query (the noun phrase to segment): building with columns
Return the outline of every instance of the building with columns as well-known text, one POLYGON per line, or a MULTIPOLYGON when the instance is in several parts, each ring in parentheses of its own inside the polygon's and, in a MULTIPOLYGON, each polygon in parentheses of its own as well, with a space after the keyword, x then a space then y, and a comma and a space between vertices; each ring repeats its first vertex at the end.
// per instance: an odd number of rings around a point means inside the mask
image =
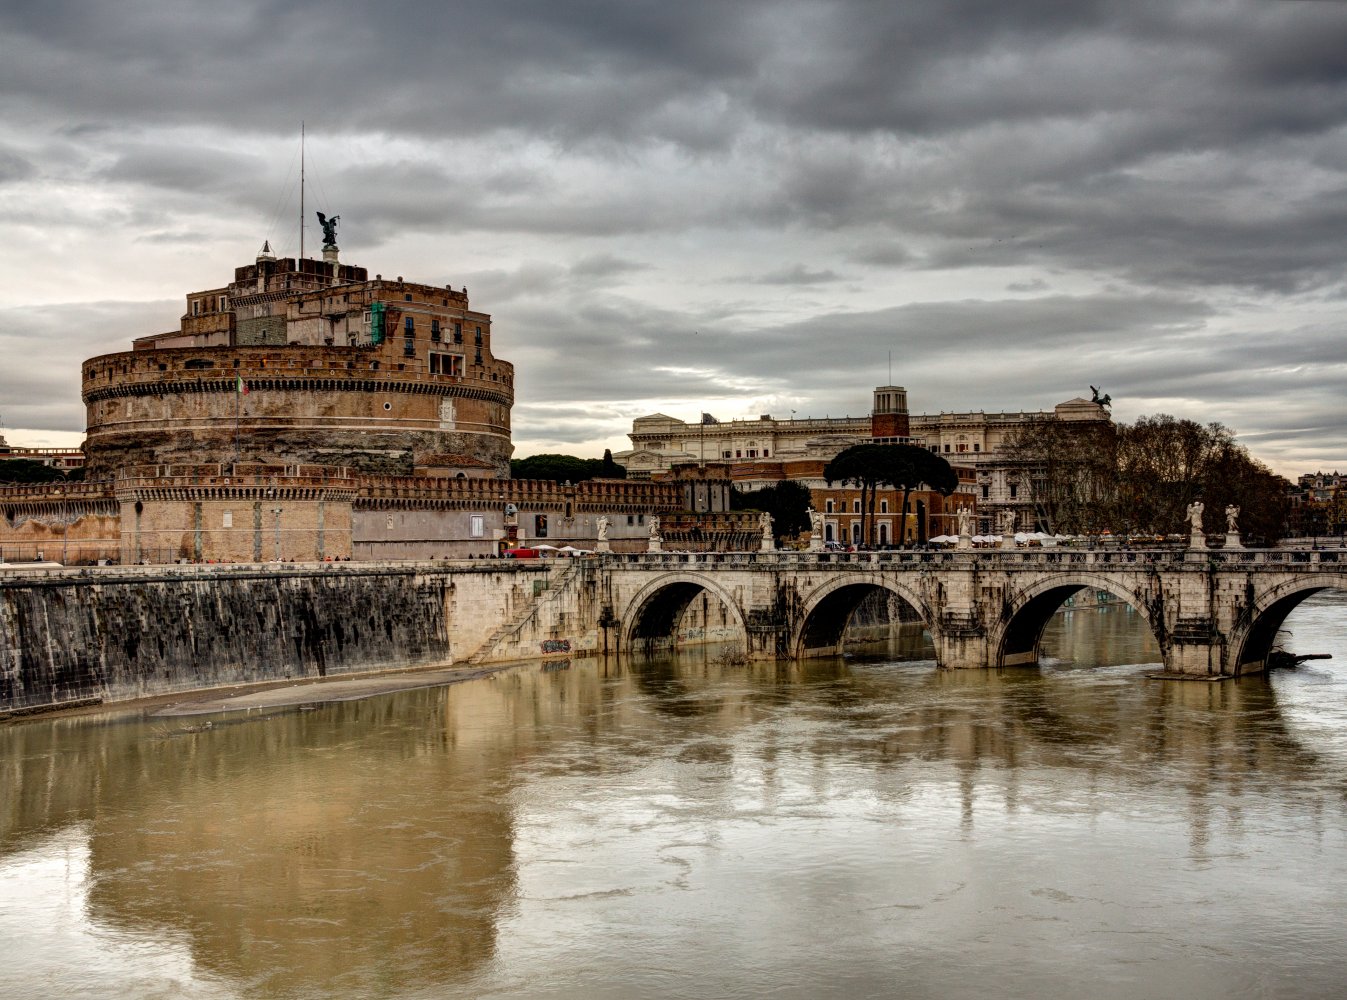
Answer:
MULTIPOLYGON (((830 498, 835 511, 835 540, 849 543, 858 529, 858 517, 843 516, 843 508, 854 507, 858 497, 826 496, 827 484, 821 479, 823 465, 844 449, 861 443, 913 443, 940 455, 956 468, 962 484, 952 503, 936 504, 932 493, 921 535, 955 533, 955 509, 966 502, 976 508, 977 530, 983 534, 999 530, 1002 511, 1013 513, 1016 530, 1035 530, 1036 524, 1029 486, 1031 471, 1006 456, 1004 445, 1012 433, 1036 420, 1095 421, 1111 419, 1105 407, 1079 396, 1056 405, 1052 410, 991 413, 980 411, 909 414, 906 389, 889 385, 874 388, 869 416, 779 419, 766 414, 754 419, 719 421, 707 414, 693 424, 660 413, 635 419, 629 435, 633 448, 613 455, 614 460, 626 467, 630 478, 659 479, 675 464, 717 460, 731 463, 733 481, 741 488, 751 489, 788 478, 803 482, 816 494, 816 508, 825 512, 830 498)), ((903 536, 896 521, 884 530, 894 542, 903 536)))

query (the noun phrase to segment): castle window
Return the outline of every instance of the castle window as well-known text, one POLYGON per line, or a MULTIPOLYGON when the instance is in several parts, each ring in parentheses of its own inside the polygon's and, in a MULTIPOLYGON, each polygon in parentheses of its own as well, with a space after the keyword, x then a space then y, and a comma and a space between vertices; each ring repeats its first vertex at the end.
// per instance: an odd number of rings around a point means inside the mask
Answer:
POLYGON ((484 515, 478 514, 470 515, 470 537, 483 537, 484 533, 484 515))
POLYGON ((409 337, 413 337, 415 332, 415 321, 413 316, 406 316, 404 320, 404 328, 405 336, 409 337))
POLYGON ((853 501, 853 513, 862 513, 861 502, 858 498, 853 501))
POLYGON ((462 323, 456 321, 454 324, 454 331, 453 335, 455 343, 462 343, 462 323))
POLYGON ((989 485, 983 484, 981 487, 981 499, 989 499, 989 485))
POLYGON ((440 323, 438 319, 431 319, 431 340, 434 342, 439 342, 441 338, 440 323))
POLYGON ((768 449, 763 449, 763 457, 765 458, 769 457, 770 454, 768 449))
POLYGON ((201 304, 200 300, 192 300, 191 307, 192 315, 197 317, 200 313, 200 308, 201 304))
POLYGON ((483 344, 483 335, 481 326, 476 326, 475 331, 475 345, 479 347, 483 344))
POLYGON ((829 514, 834 513, 834 499, 827 499, 825 502, 825 512, 829 514))
POLYGON ((889 506, 888 501, 889 500, 885 499, 880 501, 880 512, 885 514, 889 513, 889 506))
POLYGON ((429 356, 430 374, 435 375, 462 376, 463 372, 463 355, 440 353, 431 353, 429 356))
POLYGON ((975 442, 973 445, 973 452, 980 452, 980 443, 975 442))
POLYGON ((1009 484, 1009 494, 1012 499, 1017 498, 1018 488, 1018 484, 1009 484))

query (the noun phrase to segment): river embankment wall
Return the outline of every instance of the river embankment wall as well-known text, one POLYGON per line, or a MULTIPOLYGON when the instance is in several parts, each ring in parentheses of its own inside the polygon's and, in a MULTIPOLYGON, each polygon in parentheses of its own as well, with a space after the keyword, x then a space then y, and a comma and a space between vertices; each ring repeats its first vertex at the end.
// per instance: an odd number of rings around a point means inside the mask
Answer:
POLYGON ((507 622, 518 619, 547 588, 552 568, 535 562, 486 562, 390 564, 280 564, 0 570, 0 714, 98 701, 112 702, 233 685, 467 662, 507 622))

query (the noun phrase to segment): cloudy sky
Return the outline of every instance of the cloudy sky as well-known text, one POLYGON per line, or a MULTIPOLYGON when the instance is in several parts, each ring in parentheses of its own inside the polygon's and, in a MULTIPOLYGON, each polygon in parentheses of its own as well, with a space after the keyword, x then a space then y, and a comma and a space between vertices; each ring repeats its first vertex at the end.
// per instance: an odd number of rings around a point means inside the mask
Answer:
POLYGON ((1230 425, 1252 452, 1282 474, 1347 467, 1347 360, 1343 332, 1347 246, 1347 4, 1332 2, 996 2, 532 0, 215 2, 11 0, 0 7, 0 351, 0 420, 12 444, 79 440, 79 360, 176 326, 186 291, 221 285, 269 239, 282 254, 298 251, 298 129, 307 127, 308 207, 341 214, 342 259, 384 274, 468 287, 474 305, 493 314, 496 352, 517 366, 516 455, 625 448, 632 417, 658 410, 681 418, 865 414, 874 385, 905 384, 913 411, 1044 409, 1100 385, 1122 420, 1159 412, 1230 425))

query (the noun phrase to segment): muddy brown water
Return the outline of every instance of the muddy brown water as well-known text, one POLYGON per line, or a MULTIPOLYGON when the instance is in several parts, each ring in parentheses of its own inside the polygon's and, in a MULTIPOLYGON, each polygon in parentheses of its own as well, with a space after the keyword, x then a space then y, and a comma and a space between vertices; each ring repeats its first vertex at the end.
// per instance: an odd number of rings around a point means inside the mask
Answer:
POLYGON ((1050 627, 1040 668, 943 674, 928 661, 866 655, 802 664, 742 664, 712 649, 643 661, 534 663, 456 684, 333 704, 284 706, 205 716, 161 717, 144 708, 0 726, 0 997, 1079 997, 1322 997, 1342 995, 1347 977, 1347 597, 1326 594, 1299 608, 1288 622, 1290 648, 1335 655, 1295 670, 1217 684, 1147 681, 1159 657, 1126 608, 1063 613, 1050 627))

